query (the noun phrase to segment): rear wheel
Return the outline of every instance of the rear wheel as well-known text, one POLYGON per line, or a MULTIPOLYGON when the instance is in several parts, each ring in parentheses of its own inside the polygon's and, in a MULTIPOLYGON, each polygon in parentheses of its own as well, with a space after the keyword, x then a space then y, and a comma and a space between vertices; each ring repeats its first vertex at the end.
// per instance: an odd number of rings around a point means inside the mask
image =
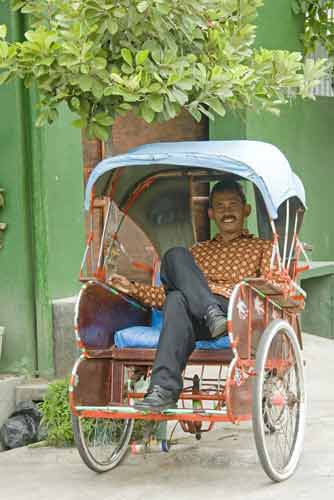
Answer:
POLYGON ((72 415, 72 423, 75 442, 81 457, 87 466, 94 471, 100 473, 108 471, 117 466, 125 456, 132 433, 134 421, 132 420, 93 418, 88 418, 72 415))
POLYGON ((258 349, 256 359, 256 375, 253 387, 253 428, 256 446, 261 463, 268 476, 274 481, 278 482, 289 478, 294 472, 298 464, 302 450, 305 424, 305 398, 303 361, 299 344, 295 333, 290 324, 283 320, 277 320, 269 325, 262 336, 258 349))

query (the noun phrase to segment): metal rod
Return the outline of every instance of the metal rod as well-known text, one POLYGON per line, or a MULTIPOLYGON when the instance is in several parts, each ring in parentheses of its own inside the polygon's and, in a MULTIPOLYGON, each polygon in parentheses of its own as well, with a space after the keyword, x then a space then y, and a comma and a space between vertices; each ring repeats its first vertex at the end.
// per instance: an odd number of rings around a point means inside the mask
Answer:
POLYGON ((111 201, 109 198, 109 201, 107 211, 107 216, 106 214, 103 230, 100 245, 99 254, 98 258, 97 269, 99 269, 101 265, 102 261, 103 249, 106 231, 106 230, 109 220, 111 208, 111 201))
MULTIPOLYGON (((94 271, 93 267, 94 261, 94 250, 93 246, 94 236, 90 239, 91 261, 92 261, 92 274, 95 270, 96 271, 96 268, 94 271)), ((90 234, 93 235, 94 235, 93 229, 94 228, 93 221, 93 211, 91 212, 90 225, 90 234)))
POLYGON ((81 273, 84 267, 88 252, 90 246, 89 242, 86 246, 82 261, 81 263, 80 272, 81 273))
POLYGON ((292 258, 293 251, 296 243, 297 232, 298 216, 299 215, 298 210, 296 213, 294 227, 293 239, 292 240, 290 250, 288 259, 287 268, 289 270, 292 258))
POLYGON ((115 243, 116 239, 116 237, 125 219, 126 215, 125 213, 122 213, 122 215, 117 227, 114 233, 111 243, 108 248, 106 255, 104 259, 104 265, 105 267, 108 258, 115 243))
POLYGON ((289 230, 290 206, 290 202, 289 198, 286 202, 286 215, 285 234, 284 244, 283 255, 283 267, 284 269, 286 262, 287 248, 288 240, 289 230))
POLYGON ((277 233, 275 224, 273 220, 274 219, 270 219, 270 223, 275 240, 273 250, 271 259, 270 268, 272 269, 274 265, 274 261, 275 255, 276 252, 277 259, 278 261, 278 265, 280 272, 282 268, 280 252, 278 241, 277 233), (274 254, 274 247, 275 248, 275 252, 274 254))
POLYGON ((303 254, 308 265, 311 267, 311 262, 304 248, 303 244, 299 239, 298 237, 297 240, 297 241, 300 249, 303 254))

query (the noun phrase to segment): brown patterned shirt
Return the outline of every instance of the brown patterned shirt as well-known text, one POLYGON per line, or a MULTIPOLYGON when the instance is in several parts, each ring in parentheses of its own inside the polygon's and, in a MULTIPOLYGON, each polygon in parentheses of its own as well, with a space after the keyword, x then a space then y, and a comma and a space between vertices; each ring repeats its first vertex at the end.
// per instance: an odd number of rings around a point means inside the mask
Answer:
MULTIPOLYGON (((195 244, 190 250, 197 264, 204 274, 207 280, 212 293, 229 297, 235 285, 243 279, 249 277, 264 277, 269 273, 272 250, 272 241, 264 240, 257 238, 245 231, 238 237, 227 243, 223 242, 222 238, 220 234, 216 235, 213 239, 195 244)), ((151 307, 162 308, 165 300, 165 295, 164 288, 137 282, 133 282, 129 294, 134 298, 151 307)))

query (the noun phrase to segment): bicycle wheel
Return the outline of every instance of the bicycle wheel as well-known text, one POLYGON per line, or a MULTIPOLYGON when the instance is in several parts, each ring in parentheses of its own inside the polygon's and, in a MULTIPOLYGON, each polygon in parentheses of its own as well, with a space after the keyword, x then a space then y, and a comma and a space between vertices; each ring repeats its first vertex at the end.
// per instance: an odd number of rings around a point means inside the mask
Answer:
POLYGON ((95 418, 85 418, 72 415, 72 421, 75 443, 81 457, 87 466, 94 471, 100 473, 108 471, 117 466, 125 456, 132 433, 134 422, 133 420, 95 418))
POLYGON ((298 464, 302 451, 305 423, 305 410, 306 400, 304 384, 304 375, 302 354, 296 335, 290 324, 283 320, 277 320, 270 324, 265 331, 261 339, 256 356, 256 375, 253 387, 253 429, 256 446, 260 461, 267 475, 274 481, 278 482, 288 479, 294 472, 298 464))

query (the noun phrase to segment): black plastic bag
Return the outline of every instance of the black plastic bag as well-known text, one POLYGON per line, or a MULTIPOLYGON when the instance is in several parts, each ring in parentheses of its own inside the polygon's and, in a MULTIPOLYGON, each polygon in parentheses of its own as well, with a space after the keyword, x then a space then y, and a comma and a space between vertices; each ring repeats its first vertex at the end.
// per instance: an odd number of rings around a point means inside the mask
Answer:
POLYGON ((39 426, 41 418, 41 414, 35 404, 31 401, 25 401, 18 403, 16 411, 12 414, 2 427, 0 430, 0 440, 4 449, 8 450, 24 446, 28 444, 34 443, 39 440, 39 426))

